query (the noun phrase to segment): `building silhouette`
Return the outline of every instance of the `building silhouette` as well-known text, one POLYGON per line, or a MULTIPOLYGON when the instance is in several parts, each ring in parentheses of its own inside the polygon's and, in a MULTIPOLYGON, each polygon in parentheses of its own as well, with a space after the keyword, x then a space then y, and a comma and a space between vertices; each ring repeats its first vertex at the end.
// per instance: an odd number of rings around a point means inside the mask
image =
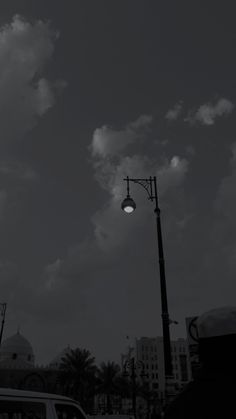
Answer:
MULTIPOLYGON (((163 339, 162 337, 151 338, 149 337, 142 337, 136 340, 135 354, 136 360, 142 362, 144 376, 146 381, 149 385, 149 389, 157 392, 160 398, 164 397, 165 385, 164 356, 163 339)), ((186 340, 180 337, 179 339, 171 341, 172 364, 173 368, 173 373, 176 390, 177 393, 186 384, 191 380, 191 369, 188 348, 188 344, 186 340)))
POLYGON ((46 366, 40 366, 36 365, 34 352, 31 343, 18 331, 17 333, 9 337, 2 342, 0 349, 0 387, 7 387, 20 389, 56 393, 61 393, 61 387, 58 381, 58 372, 61 359, 66 354, 69 349, 65 349, 58 355, 46 366))

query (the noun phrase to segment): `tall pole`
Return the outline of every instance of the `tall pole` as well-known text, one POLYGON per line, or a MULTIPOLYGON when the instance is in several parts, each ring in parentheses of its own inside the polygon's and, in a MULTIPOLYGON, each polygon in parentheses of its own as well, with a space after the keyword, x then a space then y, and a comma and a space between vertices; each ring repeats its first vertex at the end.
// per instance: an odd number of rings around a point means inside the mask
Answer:
POLYGON ((150 200, 155 202, 155 207, 154 211, 156 216, 156 223, 157 235, 158 249, 159 265, 160 279, 161 301, 162 318, 163 338, 164 355, 165 377, 167 379, 173 376, 171 350, 170 333, 169 328, 170 322, 168 310, 167 293, 165 271, 165 265, 162 236, 160 210, 158 202, 157 183, 156 176, 147 178, 129 178, 128 176, 123 180, 127 182, 127 198, 123 202, 121 206, 125 211, 126 205, 130 208, 128 212, 132 212, 136 207, 136 205, 130 196, 129 186, 129 182, 137 183, 143 187, 146 191, 150 200))
POLYGON ((171 347, 169 326, 170 324, 168 309, 167 293, 165 271, 165 263, 164 256, 162 235, 161 224, 161 220, 160 215, 161 213, 158 202, 157 188, 156 175, 153 179, 154 183, 155 210, 154 211, 156 215, 157 238, 158 246, 159 263, 160 281, 161 295, 162 317, 163 339, 164 352, 165 374, 166 377, 170 377, 173 373, 172 366, 171 347))
POLYGON ((135 366, 135 362, 133 357, 131 360, 131 371, 132 389, 132 401, 133 415, 135 419, 136 417, 136 381, 135 366))
POLYGON ((136 377, 137 379, 136 371, 141 365, 143 370, 143 365, 142 361, 139 361, 135 362, 135 358, 133 357, 131 357, 125 362, 124 367, 124 376, 129 376, 131 381, 132 395, 132 409, 134 418, 136 419, 136 409, 137 411, 136 404, 136 389, 137 391, 136 384, 136 377), (130 373, 126 370, 129 369, 130 373))
POLYGON ((136 368, 135 361, 134 357, 132 357, 126 361, 124 365, 124 376, 130 376, 131 381, 132 393, 132 409, 134 418, 136 419, 136 375, 135 370, 136 368), (128 373, 127 368, 130 370, 130 374, 128 373))
POLYGON ((5 321, 6 305, 6 303, 3 303, 1 304, 2 308, 2 313, 1 311, 2 319, 1 327, 0 336, 0 346, 2 341, 3 332, 5 321))

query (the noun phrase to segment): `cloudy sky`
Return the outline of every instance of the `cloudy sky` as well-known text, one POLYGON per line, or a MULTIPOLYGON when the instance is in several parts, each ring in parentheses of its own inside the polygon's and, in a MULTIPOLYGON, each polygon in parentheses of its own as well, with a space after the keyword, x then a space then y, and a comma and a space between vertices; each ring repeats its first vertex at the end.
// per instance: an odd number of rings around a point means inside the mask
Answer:
POLYGON ((1 302, 8 302, 4 338, 15 333, 18 327, 33 345, 38 363, 47 363, 68 344, 89 349, 99 360, 119 360, 120 353, 127 347, 126 337, 157 336, 162 335, 160 290, 154 208, 143 189, 137 185, 131 185, 131 193, 137 204, 136 212, 128 217, 119 207, 126 192, 123 178, 128 175, 135 177, 157 176, 162 222, 170 318, 180 322, 171 326, 171 338, 185 337, 185 318, 217 306, 235 304, 236 286, 236 193, 235 78, 236 70, 234 1, 219 2, 207 0, 198 2, 161 0, 70 0, 1 0, 0 26, 0 288, 1 302))

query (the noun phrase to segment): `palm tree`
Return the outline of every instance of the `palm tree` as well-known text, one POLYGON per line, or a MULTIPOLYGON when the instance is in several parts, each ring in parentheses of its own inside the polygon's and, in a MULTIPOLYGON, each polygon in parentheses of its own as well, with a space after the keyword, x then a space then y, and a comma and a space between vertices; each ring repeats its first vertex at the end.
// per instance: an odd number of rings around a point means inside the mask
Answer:
POLYGON ((94 393, 96 378, 97 368, 95 364, 95 359, 88 350, 84 349, 77 348, 72 350, 63 357, 61 362, 59 376, 59 380, 62 385, 64 392, 69 395, 75 399, 79 400, 80 403, 85 410, 89 409, 89 405, 94 395, 94 393))
POLYGON ((112 395, 114 395, 119 394, 118 379, 120 373, 120 369, 119 365, 113 362, 108 361, 107 363, 102 362, 98 371, 98 384, 97 389, 98 393, 107 395, 106 396, 106 409, 107 413, 112 413, 112 403, 111 399, 112 395))
POLYGON ((158 400, 158 393, 155 391, 150 389, 149 386, 148 382, 144 382, 140 387, 139 390, 139 394, 146 402, 146 409, 147 415, 146 413, 146 418, 149 419, 150 415, 150 410, 151 406, 155 407, 156 404, 157 406, 158 400))

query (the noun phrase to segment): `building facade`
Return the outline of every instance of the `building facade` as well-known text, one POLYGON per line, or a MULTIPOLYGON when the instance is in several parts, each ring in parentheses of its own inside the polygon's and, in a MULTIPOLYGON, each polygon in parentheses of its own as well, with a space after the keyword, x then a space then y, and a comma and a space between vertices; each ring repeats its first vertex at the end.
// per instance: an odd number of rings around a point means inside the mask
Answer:
POLYGON ((61 358, 70 350, 67 348, 63 351, 47 366, 37 366, 35 363, 35 358, 32 346, 28 340, 18 331, 17 333, 9 337, 2 342, 0 349, 0 387, 4 387, 28 390, 55 393, 61 393, 61 388, 58 379, 58 371, 61 358))
MULTIPOLYGON (((149 337, 142 337, 136 340, 135 356, 137 361, 142 365, 143 375, 148 383, 150 390, 157 392, 160 398, 164 397, 165 385, 164 357, 163 338, 161 337, 151 338, 149 337)), ((181 389, 185 384, 191 380, 191 372, 187 340, 181 338, 171 341, 172 362, 174 379, 176 388, 177 391, 181 389)))

